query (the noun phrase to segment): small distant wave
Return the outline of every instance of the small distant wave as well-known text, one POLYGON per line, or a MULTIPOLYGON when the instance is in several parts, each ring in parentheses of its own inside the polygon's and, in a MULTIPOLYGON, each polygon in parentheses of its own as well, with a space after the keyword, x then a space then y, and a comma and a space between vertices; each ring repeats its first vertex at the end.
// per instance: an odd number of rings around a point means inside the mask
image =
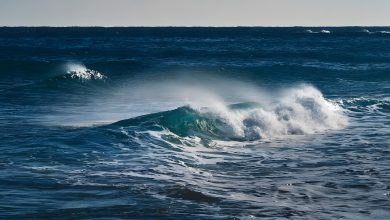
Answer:
POLYGON ((326 30, 325 29, 318 31, 314 31, 309 29, 305 31, 306 33, 317 34, 330 34, 331 32, 332 31, 326 30))
POLYGON ((85 89, 101 88, 101 86, 106 86, 108 81, 107 82, 108 77, 101 73, 95 70, 89 69, 85 66, 81 64, 75 64, 74 63, 65 65, 63 70, 61 71, 63 74, 55 76, 34 84, 34 86, 43 87, 49 89, 57 89, 77 92, 85 89))
POLYGON ((320 33, 330 34, 331 32, 328 30, 321 30, 320 33))
POLYGON ((106 79, 106 76, 99 72, 94 70, 88 69, 83 65, 81 64, 67 64, 66 67, 67 73, 62 77, 69 79, 75 79, 83 81, 94 80, 102 80, 106 79))
POLYGON ((320 91, 311 86, 305 85, 288 90, 285 95, 279 102, 269 106, 265 106, 260 103, 242 103, 231 105, 224 107, 211 107, 198 109, 187 106, 178 108, 174 110, 147 115, 121 121, 113 124, 125 128, 143 127, 147 131, 153 130, 168 131, 181 137, 189 137, 194 136, 202 139, 223 140, 254 140, 286 135, 302 135, 315 133, 333 129, 340 129, 347 125, 347 119, 343 112, 342 108, 336 104, 324 98, 320 91))
POLYGON ((367 29, 363 29, 362 32, 370 34, 390 34, 390 31, 383 30, 381 31, 371 31, 367 29))

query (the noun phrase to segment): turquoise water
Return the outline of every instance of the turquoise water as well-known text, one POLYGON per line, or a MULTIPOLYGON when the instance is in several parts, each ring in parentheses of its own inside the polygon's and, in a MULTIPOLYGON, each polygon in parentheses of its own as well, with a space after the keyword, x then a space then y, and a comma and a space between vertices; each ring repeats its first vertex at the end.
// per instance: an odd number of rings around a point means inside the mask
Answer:
POLYGON ((388 219, 390 215, 390 27, 313 28, 290 28, 0 28, 0 219, 290 219, 388 219))

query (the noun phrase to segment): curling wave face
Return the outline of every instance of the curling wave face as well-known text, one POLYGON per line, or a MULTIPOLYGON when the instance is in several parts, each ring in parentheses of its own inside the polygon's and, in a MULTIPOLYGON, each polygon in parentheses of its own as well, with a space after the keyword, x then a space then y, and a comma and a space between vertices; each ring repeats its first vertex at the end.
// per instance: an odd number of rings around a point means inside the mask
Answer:
POLYGON ((343 112, 342 108, 335 103, 325 99, 319 90, 311 86, 303 85, 299 87, 287 90, 278 102, 265 106, 260 103, 248 102, 224 106, 218 104, 213 107, 199 108, 188 106, 178 108, 174 110, 152 114, 142 116, 117 122, 113 124, 125 127, 141 126, 145 129, 150 130, 168 130, 176 135, 183 137, 194 136, 207 139, 228 140, 254 140, 286 135, 298 135, 311 134, 332 129, 341 129, 347 125, 347 119, 343 112))

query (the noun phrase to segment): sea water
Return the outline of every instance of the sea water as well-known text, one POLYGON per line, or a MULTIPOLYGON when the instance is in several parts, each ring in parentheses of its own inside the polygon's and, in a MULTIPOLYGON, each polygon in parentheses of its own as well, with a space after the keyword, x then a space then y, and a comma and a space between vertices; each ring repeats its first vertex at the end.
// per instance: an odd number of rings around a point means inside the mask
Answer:
POLYGON ((283 219, 390 219, 390 27, 313 28, 66 28, 0 28, 0 219, 283 219))

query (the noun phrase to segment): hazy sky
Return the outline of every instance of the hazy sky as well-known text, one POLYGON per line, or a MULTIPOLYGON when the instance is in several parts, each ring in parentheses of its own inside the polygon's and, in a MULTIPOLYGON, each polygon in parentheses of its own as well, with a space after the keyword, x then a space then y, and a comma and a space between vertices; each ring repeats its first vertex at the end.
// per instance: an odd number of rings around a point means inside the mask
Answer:
POLYGON ((298 25, 305 26, 321 26, 330 25, 334 26, 363 25, 375 25, 390 26, 390 0, 0 0, 0 26, 7 26, 294 26, 298 25))

